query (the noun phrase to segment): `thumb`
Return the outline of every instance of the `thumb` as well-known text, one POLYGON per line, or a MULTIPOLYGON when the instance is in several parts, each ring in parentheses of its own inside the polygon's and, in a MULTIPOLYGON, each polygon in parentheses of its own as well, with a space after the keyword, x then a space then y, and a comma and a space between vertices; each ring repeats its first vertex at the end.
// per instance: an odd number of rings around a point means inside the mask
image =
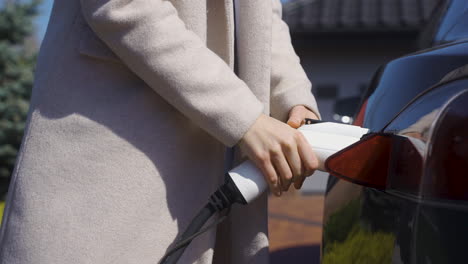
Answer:
POLYGON ((305 113, 301 107, 295 107, 291 110, 289 118, 287 122, 288 125, 294 128, 299 128, 305 118, 305 113))

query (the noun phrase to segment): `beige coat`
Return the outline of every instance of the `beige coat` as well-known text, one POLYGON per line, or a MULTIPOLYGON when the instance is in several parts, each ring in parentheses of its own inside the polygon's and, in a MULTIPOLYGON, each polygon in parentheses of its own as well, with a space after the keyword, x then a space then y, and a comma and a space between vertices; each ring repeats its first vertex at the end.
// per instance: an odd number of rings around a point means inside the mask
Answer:
MULTIPOLYGON (((234 21, 232 0, 56 0, 46 36, 40 51, 30 113, 27 128, 10 189, 0 239, 0 264, 125 263, 148 264, 157 262, 177 235, 206 201, 208 196, 223 182, 223 159, 226 146, 234 146, 263 111, 285 121, 291 106, 303 104, 316 111, 315 101, 310 91, 311 86, 292 48, 287 27, 281 20, 280 0, 240 0, 236 3, 239 78, 233 73, 234 55, 234 21)), ((268 254, 266 198, 262 198, 247 208, 235 208, 231 217, 217 233, 215 263, 267 263, 268 254)), ((214 253, 216 229, 193 241, 180 263, 210 263, 214 253)))

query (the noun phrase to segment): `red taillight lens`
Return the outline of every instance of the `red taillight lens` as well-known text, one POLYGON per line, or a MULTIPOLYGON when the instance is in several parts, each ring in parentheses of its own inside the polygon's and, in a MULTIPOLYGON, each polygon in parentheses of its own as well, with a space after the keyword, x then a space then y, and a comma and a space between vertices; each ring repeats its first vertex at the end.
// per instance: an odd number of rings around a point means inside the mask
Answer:
POLYGON ((424 199, 442 199, 468 201, 468 89, 449 100, 436 116, 436 120, 420 119, 427 122, 430 138, 423 138, 385 134, 373 134, 331 156, 325 163, 325 167, 332 175, 359 185, 381 189, 394 190, 417 195, 424 199))
POLYGON ((358 184, 379 189, 384 189, 387 183, 389 159, 391 152, 391 148, 392 136, 387 134, 373 134, 350 146, 340 151, 329 157, 325 164, 327 171, 334 176, 358 184))
POLYGON ((392 142, 392 150, 389 165, 387 189, 396 190, 401 192, 410 193, 414 195, 418 194, 423 172, 424 158, 427 143, 417 138, 402 136, 394 136, 392 142))

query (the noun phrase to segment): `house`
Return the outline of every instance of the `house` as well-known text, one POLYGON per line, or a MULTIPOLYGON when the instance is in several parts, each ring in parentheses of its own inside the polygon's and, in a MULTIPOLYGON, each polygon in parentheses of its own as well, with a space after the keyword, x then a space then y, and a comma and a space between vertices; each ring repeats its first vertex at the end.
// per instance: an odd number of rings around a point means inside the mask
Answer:
MULTIPOLYGON (((352 117, 344 119, 340 116, 334 114, 335 100, 359 96, 366 88, 373 74, 379 66, 397 57, 413 52, 419 48, 419 36, 430 17, 439 0, 290 0, 283 2, 283 18, 289 26, 293 44, 302 64, 313 84, 313 91, 316 97, 323 120, 332 121, 352 121, 352 117)), ((314 192, 323 192, 326 184, 327 174, 323 173, 318 173, 305 182, 305 191, 314 192)))
POLYGON ((419 34, 428 20, 438 0, 298 0, 290 1, 283 4, 283 18, 289 26, 296 51, 301 59, 302 64, 313 83, 313 91, 317 98, 324 120, 333 120, 333 104, 337 98, 341 98, 359 95, 366 87, 375 70, 381 65, 395 58, 414 51, 418 48, 418 38, 419 34))

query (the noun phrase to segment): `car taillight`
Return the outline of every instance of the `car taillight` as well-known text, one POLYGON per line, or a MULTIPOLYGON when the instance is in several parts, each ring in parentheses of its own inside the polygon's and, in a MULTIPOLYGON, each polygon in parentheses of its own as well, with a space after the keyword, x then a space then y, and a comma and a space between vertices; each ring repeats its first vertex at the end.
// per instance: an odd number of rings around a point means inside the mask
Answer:
POLYGON ((390 158, 389 165, 387 188, 388 189, 409 193, 416 195, 419 193, 421 179, 423 174, 424 158, 427 147, 427 143, 417 138, 406 136, 394 136, 392 143, 392 153, 390 158))
POLYGON ((423 131, 427 129, 429 137, 413 132, 407 133, 403 130, 401 135, 379 133, 368 135, 356 143, 332 155, 325 163, 325 167, 332 175, 351 182, 365 186, 380 189, 393 190, 411 193, 425 199, 443 199, 468 201, 468 90, 464 90, 447 101, 445 105, 422 117, 416 124, 423 131))
POLYGON ((380 133, 376 133, 368 136, 356 143, 331 156, 325 163, 326 168, 332 175, 354 183, 369 187, 380 189, 391 189, 415 193, 419 191, 419 186, 422 173, 423 157, 426 145, 421 140, 405 136, 380 133))
POLYGON ((332 175, 351 182, 365 186, 381 189, 385 189, 387 182, 387 176, 389 160, 391 148, 392 135, 384 134, 373 134, 368 136, 356 143, 336 153, 327 159, 325 166, 328 172, 332 175))
POLYGON ((468 201, 468 89, 453 97, 441 111, 438 119, 434 125, 430 140, 430 146, 426 161, 424 176, 422 183, 422 196, 426 197, 468 201))

